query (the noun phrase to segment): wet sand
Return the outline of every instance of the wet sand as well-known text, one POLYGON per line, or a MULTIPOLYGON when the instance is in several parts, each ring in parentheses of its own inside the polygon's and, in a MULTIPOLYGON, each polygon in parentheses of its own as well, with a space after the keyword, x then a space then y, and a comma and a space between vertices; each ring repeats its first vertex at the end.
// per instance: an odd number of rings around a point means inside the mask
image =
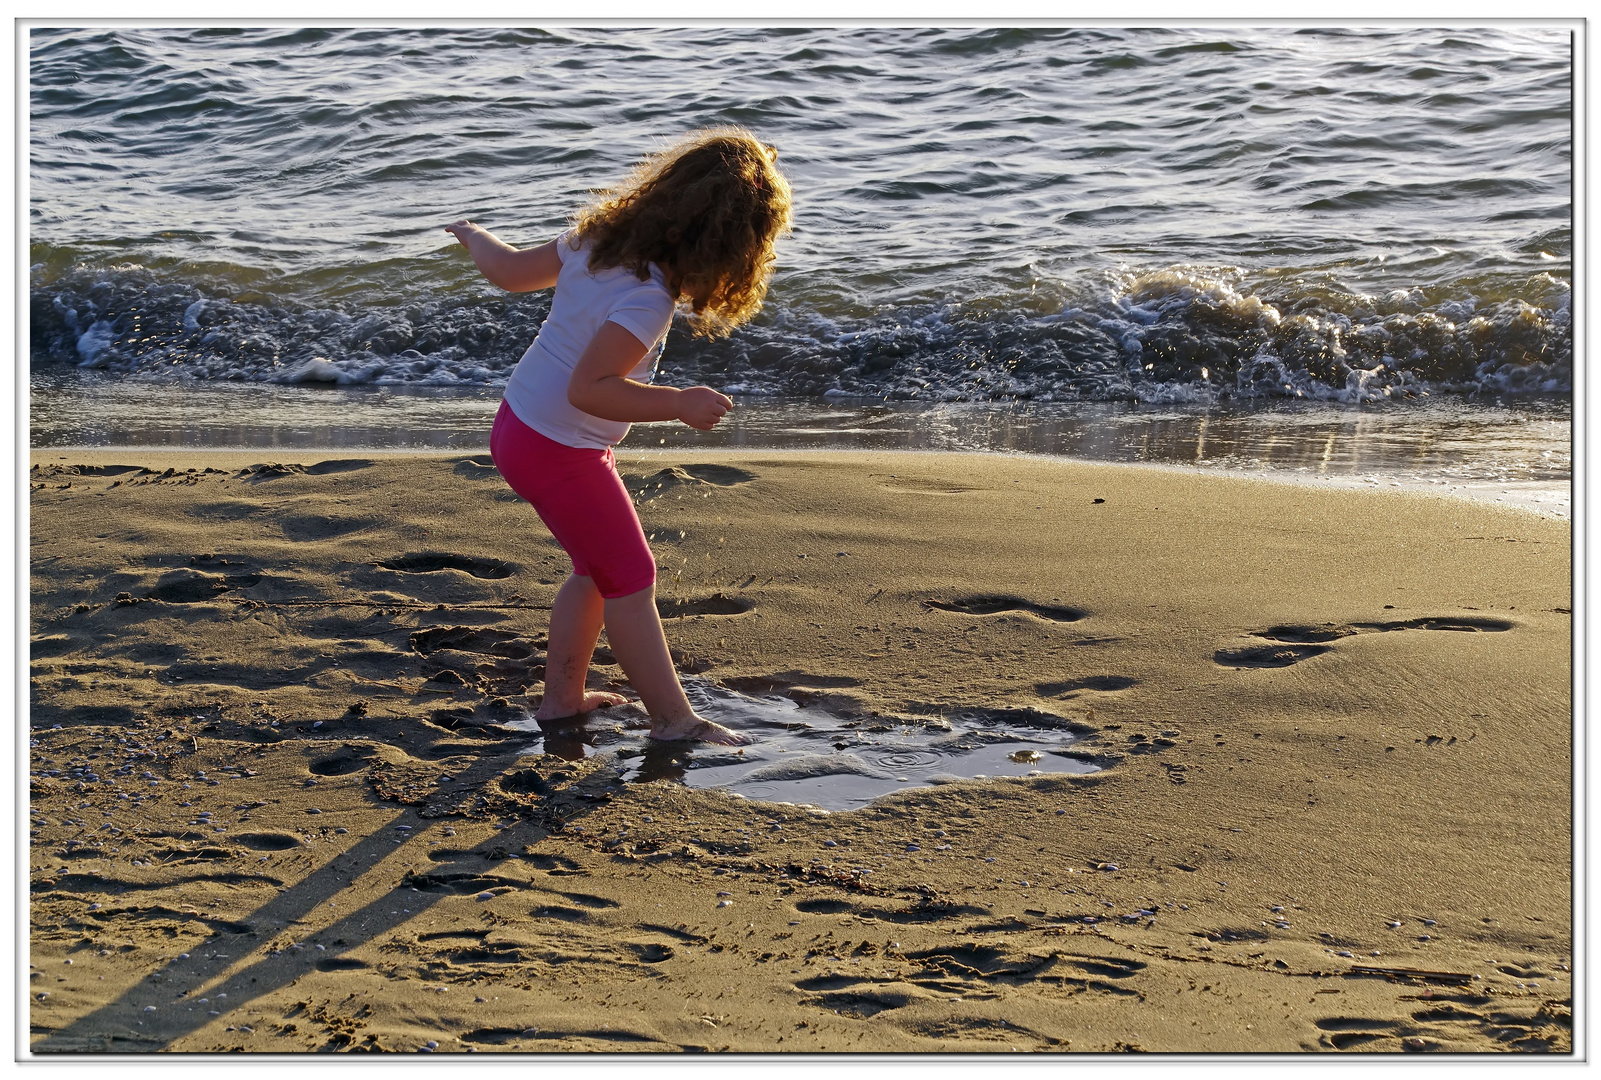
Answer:
MULTIPOLYGON (((1571 567, 1568 523, 1484 504, 1404 492, 1335 491, 1158 469, 981 455, 674 451, 618 455, 657 551, 668 634, 684 672, 883 726, 932 725, 965 709, 1028 710, 1060 720, 1100 771, 920 786, 832 815, 688 788, 675 779, 628 783, 603 757, 545 754, 520 719, 538 699, 547 609, 567 563, 535 517, 480 458, 36 451, 31 475, 31 1046, 33 1051, 359 1051, 1568 1051, 1571 1047, 1571 567)), ((621 684, 602 651, 591 684, 621 684)))

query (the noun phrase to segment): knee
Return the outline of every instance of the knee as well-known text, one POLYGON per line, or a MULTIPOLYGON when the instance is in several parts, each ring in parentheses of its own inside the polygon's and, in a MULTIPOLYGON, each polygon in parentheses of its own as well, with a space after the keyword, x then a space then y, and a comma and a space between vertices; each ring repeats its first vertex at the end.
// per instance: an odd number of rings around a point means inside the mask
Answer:
POLYGON ((639 607, 648 605, 654 608, 654 582, 644 587, 623 595, 605 598, 608 607, 615 605, 624 609, 639 607))
POLYGON ((560 592, 586 597, 599 597, 599 590, 592 578, 588 576, 572 572, 563 584, 560 592))

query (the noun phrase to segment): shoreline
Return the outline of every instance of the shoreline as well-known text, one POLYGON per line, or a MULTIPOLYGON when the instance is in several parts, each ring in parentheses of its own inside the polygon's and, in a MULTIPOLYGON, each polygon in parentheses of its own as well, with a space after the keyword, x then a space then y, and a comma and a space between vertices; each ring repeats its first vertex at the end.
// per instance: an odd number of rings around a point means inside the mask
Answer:
MULTIPOLYGON (((826 815, 664 781, 624 784, 602 758, 546 755, 506 722, 537 701, 542 621, 565 562, 533 517, 473 455, 320 451, 33 451, 32 1050, 415 1050, 810 1050, 1565 1051, 1571 1047, 1571 530, 1565 521, 1465 499, 1388 498, 1306 484, 1235 485, 1233 475, 1013 455, 871 451, 629 451, 618 462, 658 543, 658 597, 680 604, 666 631, 685 671, 860 717, 927 719, 972 707, 1034 710, 1078 726, 1101 771, 926 786, 826 815), (373 463, 243 474, 250 464, 373 463), (98 474, 59 466, 143 465, 152 473, 98 474)), ((616 685, 621 672, 596 660, 594 685, 616 685)))
MULTIPOLYGON (((1034 460, 1079 465, 1168 471, 1186 476, 1205 476, 1357 491, 1398 490, 1405 493, 1465 500, 1533 513, 1550 519, 1570 521, 1572 481, 1475 481, 1445 486, 1443 481, 1399 480, 1387 474, 1382 480, 1356 475, 1315 475, 1280 469, 1253 469, 1171 462, 1124 462, 1020 451, 974 450, 927 448, 890 450, 799 447, 761 448, 632 447, 625 444, 617 448, 619 462, 633 457, 722 456, 733 454, 824 455, 844 453, 864 454, 901 454, 1034 460)), ((481 447, 428 449, 400 448, 297 448, 105 446, 31 447, 29 465, 76 458, 99 465, 119 464, 137 459, 179 463, 227 460, 233 468, 275 460, 305 465, 335 458, 374 456, 385 458, 453 458, 488 455, 487 443, 481 447)))

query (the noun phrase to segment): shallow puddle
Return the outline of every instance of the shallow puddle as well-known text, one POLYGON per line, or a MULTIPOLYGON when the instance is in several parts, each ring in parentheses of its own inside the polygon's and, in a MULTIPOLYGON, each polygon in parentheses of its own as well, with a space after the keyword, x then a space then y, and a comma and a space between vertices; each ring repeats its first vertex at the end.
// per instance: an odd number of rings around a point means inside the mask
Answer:
MULTIPOLYGON (((700 715, 755 738, 751 746, 735 747, 648 741, 643 714, 627 707, 590 713, 583 724, 543 732, 543 750, 570 760, 604 755, 616 763, 625 782, 676 779, 696 788, 720 788, 749 799, 841 810, 857 807, 891 791, 972 778, 1094 772, 1097 766, 1073 757, 1075 737, 1064 719, 1033 710, 967 709, 938 718, 842 717, 779 694, 747 695, 701 680, 685 680, 685 692, 700 715)), ((537 728, 532 719, 513 726, 537 728)))

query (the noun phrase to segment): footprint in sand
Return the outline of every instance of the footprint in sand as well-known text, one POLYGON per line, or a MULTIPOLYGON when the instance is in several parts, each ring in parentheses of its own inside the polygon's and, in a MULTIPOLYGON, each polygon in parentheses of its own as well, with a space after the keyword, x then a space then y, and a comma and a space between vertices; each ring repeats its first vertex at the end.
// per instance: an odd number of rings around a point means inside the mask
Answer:
POLYGON ((706 937, 679 927, 669 927, 664 925, 645 922, 637 925, 640 930, 656 933, 690 945, 705 945, 710 940, 706 937))
POLYGON ((239 853, 231 848, 213 846, 193 847, 180 847, 158 848, 151 851, 150 857, 164 865, 179 865, 198 862, 227 860, 238 857, 239 853))
POLYGON ((659 497, 676 489, 687 487, 730 487, 752 482, 757 475, 735 467, 710 464, 696 464, 683 466, 670 466, 638 481, 639 486, 633 490, 637 499, 643 502, 659 497))
POLYGON ((1377 1040, 1395 1037, 1397 1024, 1392 1021, 1374 1018, 1344 1017, 1328 1017, 1314 1021, 1317 1028, 1327 1033, 1318 1039, 1321 1044, 1342 1050, 1347 1049, 1377 1040))
POLYGON ((579 922, 586 921, 589 917, 587 913, 581 910, 561 905, 545 905, 534 909, 529 913, 535 918, 545 918, 568 922, 579 922))
POLYGON ((313 514, 305 514, 280 519, 278 523, 286 538, 292 541, 303 543, 322 541, 344 536, 370 528, 375 524, 371 519, 357 518, 346 518, 313 514))
POLYGON ((306 467, 305 472, 309 475, 317 476, 342 473, 360 470, 370 467, 375 464, 372 460, 364 459, 331 459, 306 467))
POLYGON ((854 905, 848 902, 836 899, 824 898, 800 901, 795 906, 798 911, 809 914, 843 914, 855 912, 854 905))
POLYGON ((234 837, 235 842, 253 850, 264 851, 279 851, 292 849, 302 846, 300 839, 292 835, 283 833, 247 833, 234 837))
POLYGON ((924 601, 925 606, 939 610, 977 616, 986 616, 1014 612, 1022 612, 1055 622, 1073 622, 1086 618, 1089 613, 1083 610, 1056 604, 1039 604, 1009 595, 994 594, 959 597, 950 600, 928 599, 924 601))
POLYGON ((527 659, 535 649, 525 637, 517 633, 489 628, 457 625, 432 627, 410 633, 408 640, 412 650, 425 655, 441 650, 481 653, 512 659, 527 659))
POLYGON ((478 743, 462 743, 440 742, 428 747, 419 748, 412 751, 413 755, 426 760, 436 761, 465 756, 475 758, 484 752, 483 745, 478 743))
POLYGON ((526 958, 521 949, 512 944, 499 942, 486 944, 482 947, 461 949, 444 954, 452 963, 461 965, 478 964, 513 964, 525 962, 526 958))
POLYGON ((858 904, 835 898, 816 898, 797 902, 794 907, 799 913, 817 915, 840 915, 869 918, 880 921, 901 924, 923 924, 958 918, 988 914, 987 909, 974 906, 952 903, 917 905, 907 908, 889 908, 858 904))
POLYGON ((335 754, 318 759, 309 765, 309 772, 319 776, 333 776, 346 775, 360 770, 368 766, 376 757, 376 751, 370 747, 347 746, 335 754))
POLYGON ((1251 634, 1275 644, 1220 650, 1214 654, 1214 661, 1221 666, 1235 668, 1262 668, 1285 667, 1332 650, 1333 646, 1326 644, 1359 634, 1414 630, 1464 632, 1474 633, 1510 631, 1516 625, 1509 620, 1483 616, 1441 616, 1388 621, 1312 626, 1290 624, 1274 626, 1251 634))
POLYGON ((1074 694, 1084 691, 1108 693, 1123 691, 1139 685, 1139 680, 1130 677, 1110 675, 1097 675, 1067 681, 1036 684, 1035 690, 1042 695, 1051 696, 1074 694))
POLYGON ((507 773, 499 778, 496 784, 502 792, 514 794, 524 794, 541 796, 548 795, 554 788, 537 770, 524 769, 507 773))
POLYGON ((1220 650, 1214 654, 1214 660, 1221 666, 1239 669, 1252 668, 1271 668, 1286 667, 1313 656, 1331 651, 1330 647, 1318 645, 1274 645, 1252 647, 1230 650, 1220 650))
POLYGON ((901 493, 924 495, 953 495, 990 489, 939 479, 928 479, 912 477, 903 477, 892 474, 882 478, 879 486, 885 490, 901 493))
POLYGON ((904 1025, 911 1033, 946 1042, 953 1040, 984 1040, 1013 1046, 1024 1039, 1037 1040, 1042 1046, 1060 1046, 1062 1041, 1044 1035, 1013 1021, 980 1017, 956 1017, 913 1021, 904 1025))
POLYGON ((442 871, 420 873, 410 872, 405 879, 406 885, 424 892, 447 892, 462 895, 473 895, 492 890, 500 892, 519 890, 526 888, 526 883, 515 879, 489 874, 466 872, 453 873, 442 871))
POLYGON ((926 996, 904 990, 884 990, 823 993, 803 1003, 831 1011, 850 1019, 868 1019, 879 1013, 901 1008, 926 996))
MULTIPOLYGON (((463 1042, 480 1045, 501 1046, 517 1042, 524 1038, 524 1032, 534 1032, 532 1028, 493 1027, 474 1029, 461 1036, 463 1042)), ((535 1038, 534 1034, 529 1034, 527 1038, 535 1038)))
POLYGON ((662 943, 652 942, 624 942, 624 946, 639 960, 644 963, 651 964, 660 963, 675 957, 675 950, 670 946, 662 943))
POLYGON ((619 908, 623 905, 612 899, 591 894, 550 890, 556 894, 582 907, 592 909, 602 909, 619 908))
POLYGON ((660 617, 666 619, 703 615, 731 616, 748 612, 755 606, 753 601, 740 597, 731 597, 719 592, 706 597, 696 598, 657 598, 656 604, 660 617))
POLYGON ((1146 968, 1146 964, 1140 961, 1117 958, 1062 956, 1065 962, 1089 974, 1120 979, 1133 977, 1146 968))
POLYGON ((71 636, 64 634, 34 636, 30 642, 30 655, 34 658, 53 657, 69 652, 77 645, 71 636))
POLYGON ((57 725, 64 728, 75 726, 116 727, 131 726, 136 713, 132 707, 120 705, 93 705, 62 707, 41 702, 32 706, 29 712, 30 727, 47 729, 57 725))
MULTIPOLYGON (((221 873, 181 875, 161 880, 137 880, 119 879, 102 875, 65 875, 57 879, 57 888, 63 891, 108 893, 115 894, 133 891, 161 891, 181 888, 185 885, 281 888, 284 883, 278 878, 263 874, 221 873)), ((218 921, 213 924, 226 928, 233 933, 251 933, 251 924, 218 921)))
POLYGON ((176 604, 200 603, 237 589, 248 588, 260 582, 262 575, 253 572, 235 575, 210 574, 187 568, 178 568, 161 576, 147 594, 148 598, 176 604))
POLYGON ((409 554, 393 559, 376 563, 380 567, 397 572, 418 574, 448 571, 458 571, 482 579, 497 580, 510 577, 516 568, 510 564, 498 561, 487 560, 451 553, 423 552, 409 554))
POLYGON ((262 482, 294 475, 305 475, 320 476, 355 471, 372 466, 374 462, 367 459, 331 459, 308 466, 272 462, 254 464, 243 469, 238 475, 254 482, 262 482))

